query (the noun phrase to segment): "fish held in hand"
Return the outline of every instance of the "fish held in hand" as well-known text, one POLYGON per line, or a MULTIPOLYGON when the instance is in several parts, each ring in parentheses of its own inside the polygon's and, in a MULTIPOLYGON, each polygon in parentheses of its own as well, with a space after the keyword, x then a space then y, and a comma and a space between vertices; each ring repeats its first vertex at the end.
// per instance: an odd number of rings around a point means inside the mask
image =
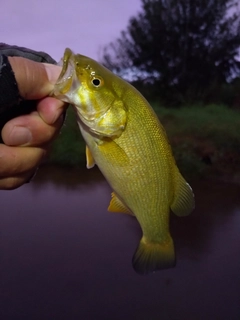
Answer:
POLYGON ((139 245, 133 258, 133 266, 137 273, 143 274, 175 266, 175 255, 173 241, 169 231, 169 215, 171 209, 177 216, 186 216, 194 209, 194 196, 191 188, 181 175, 177 167, 164 129, 154 111, 144 97, 131 85, 92 59, 79 54, 74 54, 70 49, 66 49, 63 59, 63 66, 61 74, 55 86, 54 93, 55 97, 72 104, 76 112, 79 127, 86 144, 87 167, 91 169, 96 163, 114 191, 109 206, 108 210, 114 212, 121 212, 134 215, 140 224, 143 235, 139 245))

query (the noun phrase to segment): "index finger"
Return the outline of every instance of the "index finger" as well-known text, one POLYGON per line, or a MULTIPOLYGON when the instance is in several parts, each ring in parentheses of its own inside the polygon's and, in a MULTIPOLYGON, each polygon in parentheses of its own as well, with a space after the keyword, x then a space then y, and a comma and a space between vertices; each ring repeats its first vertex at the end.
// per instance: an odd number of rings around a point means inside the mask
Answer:
POLYGON ((53 89, 54 85, 57 80, 59 76, 61 71, 61 67, 54 65, 45 63, 41 63, 30 60, 25 58, 19 57, 8 57, 9 62, 14 72, 20 94, 24 99, 29 100, 33 100, 40 99, 48 95, 53 89))

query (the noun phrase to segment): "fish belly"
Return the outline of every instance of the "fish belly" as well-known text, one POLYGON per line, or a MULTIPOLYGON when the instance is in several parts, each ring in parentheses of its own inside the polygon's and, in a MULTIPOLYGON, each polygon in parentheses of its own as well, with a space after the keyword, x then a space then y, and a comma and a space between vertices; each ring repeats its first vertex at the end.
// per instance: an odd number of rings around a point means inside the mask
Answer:
POLYGON ((164 241, 169 236, 168 225, 170 207, 170 203, 172 199, 171 175, 170 168, 171 164, 164 154, 158 155, 156 147, 147 146, 147 141, 141 144, 138 139, 126 139, 126 135, 119 138, 113 142, 106 142, 98 141, 88 132, 82 126, 81 131, 96 163, 110 185, 121 200, 135 215, 141 226, 144 235, 149 239, 158 242, 164 241))

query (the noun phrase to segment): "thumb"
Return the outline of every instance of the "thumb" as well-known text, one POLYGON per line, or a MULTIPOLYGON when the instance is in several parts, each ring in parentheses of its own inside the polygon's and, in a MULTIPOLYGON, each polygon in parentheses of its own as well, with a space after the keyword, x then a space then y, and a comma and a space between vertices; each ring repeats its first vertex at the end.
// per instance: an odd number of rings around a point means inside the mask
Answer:
POLYGON ((19 92, 22 98, 27 100, 31 100, 40 99, 50 94, 53 89, 54 85, 57 80, 59 76, 61 71, 61 67, 51 64, 41 63, 37 62, 21 57, 8 57, 9 62, 13 70, 18 86, 19 92))

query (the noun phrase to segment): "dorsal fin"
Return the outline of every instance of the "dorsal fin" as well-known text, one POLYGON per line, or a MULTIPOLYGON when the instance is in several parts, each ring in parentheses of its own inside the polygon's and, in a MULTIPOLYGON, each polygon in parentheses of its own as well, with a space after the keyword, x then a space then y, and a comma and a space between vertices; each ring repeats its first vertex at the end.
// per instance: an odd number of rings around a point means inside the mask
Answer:
POLYGON ((180 173, 177 167, 175 167, 174 178, 175 185, 174 199, 172 204, 171 205, 171 210, 178 216, 185 216, 190 214, 191 213, 195 206, 195 202, 194 195, 192 189, 188 183, 185 180, 180 173))

